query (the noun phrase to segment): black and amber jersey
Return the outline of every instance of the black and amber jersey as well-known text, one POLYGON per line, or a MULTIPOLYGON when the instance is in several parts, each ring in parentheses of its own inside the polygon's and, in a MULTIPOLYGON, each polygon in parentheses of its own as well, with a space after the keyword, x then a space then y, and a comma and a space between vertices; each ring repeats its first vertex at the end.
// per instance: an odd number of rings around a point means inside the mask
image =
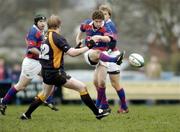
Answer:
POLYGON ((44 43, 41 46, 41 53, 39 57, 42 68, 49 69, 58 69, 63 68, 63 58, 64 52, 66 52, 71 48, 70 46, 64 37, 59 34, 61 33, 54 31, 56 30, 48 30, 47 35, 46 35, 44 43))

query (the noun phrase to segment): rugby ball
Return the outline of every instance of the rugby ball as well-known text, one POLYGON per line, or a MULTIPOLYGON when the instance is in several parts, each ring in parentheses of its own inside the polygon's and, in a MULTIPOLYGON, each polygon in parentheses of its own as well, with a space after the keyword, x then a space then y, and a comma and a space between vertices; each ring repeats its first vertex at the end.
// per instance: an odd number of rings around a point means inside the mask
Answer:
POLYGON ((140 54, 136 53, 133 53, 129 55, 129 62, 131 66, 136 67, 143 67, 144 65, 144 59, 140 54))

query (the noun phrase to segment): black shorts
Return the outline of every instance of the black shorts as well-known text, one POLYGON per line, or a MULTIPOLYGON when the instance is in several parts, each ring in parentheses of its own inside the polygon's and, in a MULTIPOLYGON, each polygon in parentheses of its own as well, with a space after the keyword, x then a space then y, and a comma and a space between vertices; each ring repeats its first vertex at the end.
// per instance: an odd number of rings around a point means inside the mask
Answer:
POLYGON ((113 71, 109 72, 110 71, 106 72, 111 75, 119 74, 120 72, 118 69, 117 71, 113 71))
POLYGON ((88 54, 88 60, 91 65, 97 65, 99 63, 97 62, 93 62, 90 58, 88 54))
POLYGON ((60 87, 66 83, 69 78, 70 80, 71 76, 67 75, 64 71, 62 71, 51 69, 43 69, 42 67, 41 73, 43 78, 43 82, 49 85, 54 85, 58 87, 60 87))

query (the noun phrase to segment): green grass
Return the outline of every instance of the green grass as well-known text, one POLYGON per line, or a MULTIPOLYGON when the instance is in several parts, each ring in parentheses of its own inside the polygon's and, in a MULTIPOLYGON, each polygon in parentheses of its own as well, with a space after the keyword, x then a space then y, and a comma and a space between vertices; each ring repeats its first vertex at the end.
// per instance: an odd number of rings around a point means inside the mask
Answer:
POLYGON ((57 113, 44 106, 37 109, 33 114, 31 120, 25 121, 20 121, 19 117, 27 108, 27 106, 9 106, 7 110, 7 115, 5 116, 0 115, 0 132, 178 132, 180 129, 180 105, 170 105, 150 106, 140 105, 136 106, 134 105, 130 106, 130 113, 123 115, 116 114, 117 106, 112 106, 112 113, 107 117, 101 120, 97 120, 94 116, 85 105, 61 105, 63 106, 58 106, 60 110, 57 113))

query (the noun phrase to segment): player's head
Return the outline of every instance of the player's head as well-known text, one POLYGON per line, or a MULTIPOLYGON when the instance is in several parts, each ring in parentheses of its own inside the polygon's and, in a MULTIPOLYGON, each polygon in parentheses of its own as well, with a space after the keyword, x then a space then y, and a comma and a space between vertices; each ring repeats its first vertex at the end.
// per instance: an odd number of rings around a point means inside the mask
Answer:
POLYGON ((93 23, 96 28, 100 28, 104 20, 104 16, 103 12, 99 11, 101 10, 97 10, 93 12, 92 17, 93 23))
POLYGON ((34 23, 40 30, 44 30, 44 28, 46 24, 46 17, 43 15, 38 14, 38 16, 37 14, 34 18, 34 23))
POLYGON ((55 29, 55 31, 58 27, 59 29, 61 25, 61 21, 59 17, 55 15, 51 15, 48 19, 47 26, 48 24, 48 29, 55 29))
POLYGON ((99 10, 103 12, 105 19, 106 20, 107 20, 111 17, 112 13, 112 8, 111 10, 110 6, 104 4, 99 6, 99 10))

